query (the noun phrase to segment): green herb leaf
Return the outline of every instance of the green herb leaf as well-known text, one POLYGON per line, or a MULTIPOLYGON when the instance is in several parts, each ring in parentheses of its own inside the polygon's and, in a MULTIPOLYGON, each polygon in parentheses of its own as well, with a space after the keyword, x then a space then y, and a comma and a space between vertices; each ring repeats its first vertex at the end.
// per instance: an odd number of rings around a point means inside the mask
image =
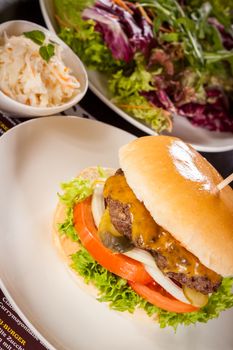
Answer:
POLYGON ((41 46, 39 50, 39 52, 42 58, 47 62, 49 62, 50 59, 53 55, 54 57, 55 51, 55 46, 53 44, 49 44, 47 45, 41 46))
POLYGON ((36 30, 32 30, 34 31, 25 32, 23 33, 25 37, 29 38, 30 39, 35 43, 39 45, 42 45, 44 42, 45 38, 46 38, 44 33, 42 31, 36 30))
POLYGON ((161 39, 166 42, 178 42, 179 40, 179 34, 174 32, 172 33, 165 33, 161 35, 161 39))
POLYGON ((214 53, 208 52, 204 53, 204 55, 205 59, 209 62, 216 62, 222 60, 227 60, 233 58, 233 50, 229 51, 230 50, 221 50, 223 51, 213 52, 214 53))

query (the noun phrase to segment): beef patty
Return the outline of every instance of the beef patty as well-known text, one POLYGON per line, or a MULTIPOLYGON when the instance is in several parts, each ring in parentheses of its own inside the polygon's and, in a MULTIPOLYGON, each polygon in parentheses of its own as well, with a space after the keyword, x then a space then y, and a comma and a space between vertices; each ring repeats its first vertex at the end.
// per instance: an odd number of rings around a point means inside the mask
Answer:
POLYGON ((107 207, 108 206, 112 224, 119 233, 129 238, 136 247, 149 251, 154 258, 158 266, 164 274, 180 284, 185 285, 198 291, 204 294, 215 292, 221 284, 222 277, 217 274, 200 263, 200 261, 193 254, 189 252, 177 241, 173 238, 171 234, 155 223, 152 217, 143 204, 135 196, 127 184, 124 175, 122 171, 117 171, 117 173, 106 182, 104 193, 107 207), (111 188, 114 184, 115 190, 111 188), (145 231, 141 228, 145 227, 145 231), (137 217, 141 214, 140 218, 137 217), (129 200, 127 203, 127 197, 129 200))

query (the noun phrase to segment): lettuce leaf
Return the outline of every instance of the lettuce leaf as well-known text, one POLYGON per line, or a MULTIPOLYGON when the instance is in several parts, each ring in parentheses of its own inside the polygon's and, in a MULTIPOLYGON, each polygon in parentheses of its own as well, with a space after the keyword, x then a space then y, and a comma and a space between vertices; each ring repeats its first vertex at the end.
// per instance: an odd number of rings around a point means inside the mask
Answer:
POLYGON ((218 317, 221 312, 229 308, 233 307, 233 294, 230 292, 233 284, 233 278, 224 278, 222 284, 216 293, 212 294, 207 305, 203 308, 196 312, 186 313, 180 314, 163 310, 151 304, 135 293, 127 283, 127 281, 111 273, 96 262, 86 250, 82 246, 80 250, 71 256, 72 260, 71 266, 78 274, 84 278, 85 283, 93 283, 99 292, 98 299, 101 302, 108 302, 110 308, 119 311, 126 311, 133 313, 137 308, 142 309, 151 317, 155 317, 162 329, 170 325, 175 331, 179 325, 186 325, 194 324, 198 322, 206 323, 211 319, 218 317))
POLYGON ((90 21, 83 22, 82 29, 77 31, 73 28, 66 27, 61 29, 59 33, 60 38, 69 46, 72 48, 72 49, 80 58, 85 64, 90 69, 96 70, 100 72, 108 73, 115 72, 126 64, 122 61, 114 59, 110 51, 104 43, 102 39, 101 34, 95 31, 94 26, 94 22, 90 21))
POLYGON ((64 222, 58 224, 58 230, 61 235, 64 234, 73 241, 78 241, 78 237, 73 224, 73 208, 74 204, 83 200, 92 194, 93 188, 91 181, 87 179, 83 179, 82 177, 78 177, 67 183, 61 183, 61 187, 63 191, 63 194, 58 194, 60 200, 66 207, 66 218, 64 222))
POLYGON ((95 0, 53 0, 54 7, 56 15, 56 17, 59 23, 63 25, 64 24, 68 26, 69 27, 78 29, 82 25, 82 21, 81 14, 84 9, 94 4, 95 0))
POLYGON ((115 103, 121 108, 134 117, 145 122, 158 132, 169 129, 171 117, 170 113, 149 103, 145 97, 141 95, 141 93, 155 90, 155 87, 152 86, 153 77, 156 75, 161 73, 161 68, 157 69, 157 71, 149 72, 146 68, 144 59, 141 55, 137 55, 135 62, 135 67, 133 71, 129 76, 122 68, 109 79, 109 88, 114 97, 112 100, 115 103))
MULTIPOLYGON (((58 224, 58 230, 62 236, 64 234, 73 241, 77 241, 79 240, 73 224, 73 206, 77 203, 85 199, 90 196, 93 192, 93 182, 88 179, 85 179, 80 176, 68 182, 61 183, 61 188, 63 193, 58 195, 60 202, 66 206, 66 218, 64 222, 58 224)), ((98 166, 97 168, 99 177, 105 179, 107 175, 103 167, 98 166)))
POLYGON ((160 133, 164 130, 170 129, 171 122, 170 121, 172 117, 171 114, 162 108, 157 107, 153 105, 143 96, 138 93, 136 93, 130 96, 122 98, 114 98, 113 100, 120 108, 124 110, 129 114, 137 119, 141 120, 145 122, 145 124, 149 125, 155 130, 160 133))
POLYGON ((72 264, 71 266, 79 275, 83 277, 86 283, 90 283, 91 282, 95 285, 99 292, 98 300, 102 302, 108 302, 110 307, 115 310, 122 311, 128 311, 132 314, 140 301, 140 297, 128 286, 127 281, 113 274, 108 271, 95 261, 87 251, 82 247, 79 251, 71 256, 72 260, 72 264))
POLYGON ((74 204, 84 200, 86 198, 91 195, 93 191, 93 187, 92 183, 89 179, 85 179, 80 176, 76 178, 75 178, 69 182, 63 183, 61 185, 61 189, 63 190, 63 194, 59 194, 59 197, 60 201, 68 207, 73 207, 74 204))

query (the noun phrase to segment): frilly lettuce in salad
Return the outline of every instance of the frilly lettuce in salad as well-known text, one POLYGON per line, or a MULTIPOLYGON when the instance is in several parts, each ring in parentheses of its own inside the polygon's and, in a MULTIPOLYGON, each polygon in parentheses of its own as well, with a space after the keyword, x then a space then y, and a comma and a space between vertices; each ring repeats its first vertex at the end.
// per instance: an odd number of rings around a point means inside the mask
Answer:
POLYGON ((112 0, 54 0, 57 21, 60 27, 59 35, 79 56, 89 69, 93 69, 106 74, 108 78, 108 86, 113 98, 113 102, 132 116, 143 121, 156 131, 171 130, 173 115, 185 117, 194 125, 202 127, 212 131, 224 131, 233 132, 233 11, 233 0, 209 0, 205 2, 198 0, 140 0, 136 1, 112 0))

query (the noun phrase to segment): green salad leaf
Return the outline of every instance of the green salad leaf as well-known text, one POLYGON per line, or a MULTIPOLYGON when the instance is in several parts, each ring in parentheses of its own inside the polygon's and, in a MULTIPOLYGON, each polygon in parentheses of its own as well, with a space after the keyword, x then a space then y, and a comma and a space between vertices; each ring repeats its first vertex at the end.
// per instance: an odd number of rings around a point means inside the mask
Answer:
POLYGON ((151 83, 154 76, 159 74, 162 72, 162 68, 158 68, 157 71, 149 72, 146 68, 143 56, 138 55, 135 60, 135 66, 133 72, 130 74, 125 74, 125 69, 118 70, 109 80, 109 88, 113 96, 117 96, 112 99, 114 103, 137 119, 142 120, 159 132, 169 129, 169 125, 171 116, 168 112, 149 103, 145 97, 140 94, 141 91, 151 91, 155 90, 151 83))
POLYGON ((133 313, 137 308, 144 310, 150 317, 154 317, 158 321, 161 328, 169 326, 173 327, 176 330, 179 325, 186 325, 194 324, 198 322, 206 323, 211 319, 218 317, 221 312, 229 308, 233 307, 233 295, 231 291, 233 283, 233 278, 224 278, 222 284, 216 293, 212 294, 207 305, 198 311, 189 313, 176 313, 163 310, 151 304, 135 293, 127 283, 127 281, 111 273, 97 263, 82 246, 80 250, 71 256, 72 260, 71 266, 79 275, 83 277, 85 282, 94 284, 99 291, 98 300, 101 302, 108 302, 110 307, 111 308, 118 311, 126 311, 133 313))
POLYGON ((63 192, 63 194, 59 194, 59 198, 61 202, 67 206, 69 208, 73 208, 74 204, 84 200, 86 198, 92 194, 93 190, 92 182, 88 179, 85 179, 80 176, 80 177, 75 178, 69 182, 63 183, 61 184, 61 188, 63 192))
MULTIPOLYGON (((223 25, 229 28, 230 28, 231 25, 233 20, 233 15, 232 11, 233 5, 233 0, 209 0, 205 2, 211 4, 211 12, 212 16, 216 17, 223 25)), ((190 0, 188 3, 188 7, 190 8, 190 12, 193 8, 200 8, 203 4, 203 0, 190 0)))
POLYGON ((163 109, 155 106, 148 102, 146 98, 142 96, 137 92, 129 96, 117 97, 113 99, 114 103, 134 117, 139 120, 144 121, 147 125, 151 125, 153 129, 158 132, 162 132, 164 130, 170 130, 171 120, 172 117, 170 113, 163 109))
POLYGON ((71 266, 79 275, 83 277, 86 283, 93 283, 99 292, 98 300, 102 302, 108 302, 111 308, 118 311, 128 311, 132 313, 134 312, 135 308, 140 302, 140 297, 128 286, 127 281, 111 273, 97 263, 95 261, 87 251, 82 247, 79 251, 71 256, 72 260, 71 266))
POLYGON ((64 222, 60 223, 58 223, 58 230, 61 235, 65 234, 67 237, 73 241, 78 241, 78 237, 76 231, 74 227, 73 220, 73 208, 67 208, 66 211, 66 218, 64 222))
POLYGON ((60 200, 66 207, 66 218, 64 222, 58 224, 58 230, 61 235, 64 234, 73 241, 78 241, 78 237, 73 224, 73 206, 78 202, 82 201, 93 193, 93 189, 91 181, 87 179, 83 179, 82 177, 78 177, 67 183, 61 183, 61 187, 63 191, 63 194, 58 194, 60 200))
MULTIPOLYGON (((109 87, 114 96, 118 96, 119 99, 124 99, 124 97, 128 97, 140 92, 141 91, 150 91, 155 89, 151 84, 153 77, 152 72, 146 70, 144 57, 138 54, 135 60, 135 65, 134 69, 130 75, 125 73, 124 69, 118 70, 117 73, 113 74, 109 81, 109 87)), ((159 74, 163 71, 159 68, 157 72, 153 72, 153 74, 159 74)))
POLYGON ((81 30, 76 30, 73 28, 68 27, 62 28, 59 34, 60 38, 69 46, 72 48, 72 49, 89 68, 101 72, 109 73, 117 71, 117 69, 123 67, 126 63, 114 59, 110 51, 104 43, 100 34, 94 30, 94 23, 91 21, 83 21, 81 30))
MULTIPOLYGON (((88 197, 93 194, 93 182, 88 179, 86 179, 81 176, 75 178, 68 182, 61 183, 62 194, 58 194, 59 199, 61 203, 65 205, 66 209, 66 217, 64 222, 58 224, 58 230, 62 236, 64 234, 73 241, 77 241, 79 240, 73 224, 73 208, 75 204, 82 201, 88 197)), ((99 177, 104 179, 108 176, 105 171, 102 167, 98 166, 97 168, 99 177)))
POLYGON ((69 27, 78 29, 82 24, 81 13, 85 8, 94 4, 95 0, 55 0, 53 1, 56 14, 56 17, 58 21, 61 25, 69 27))

